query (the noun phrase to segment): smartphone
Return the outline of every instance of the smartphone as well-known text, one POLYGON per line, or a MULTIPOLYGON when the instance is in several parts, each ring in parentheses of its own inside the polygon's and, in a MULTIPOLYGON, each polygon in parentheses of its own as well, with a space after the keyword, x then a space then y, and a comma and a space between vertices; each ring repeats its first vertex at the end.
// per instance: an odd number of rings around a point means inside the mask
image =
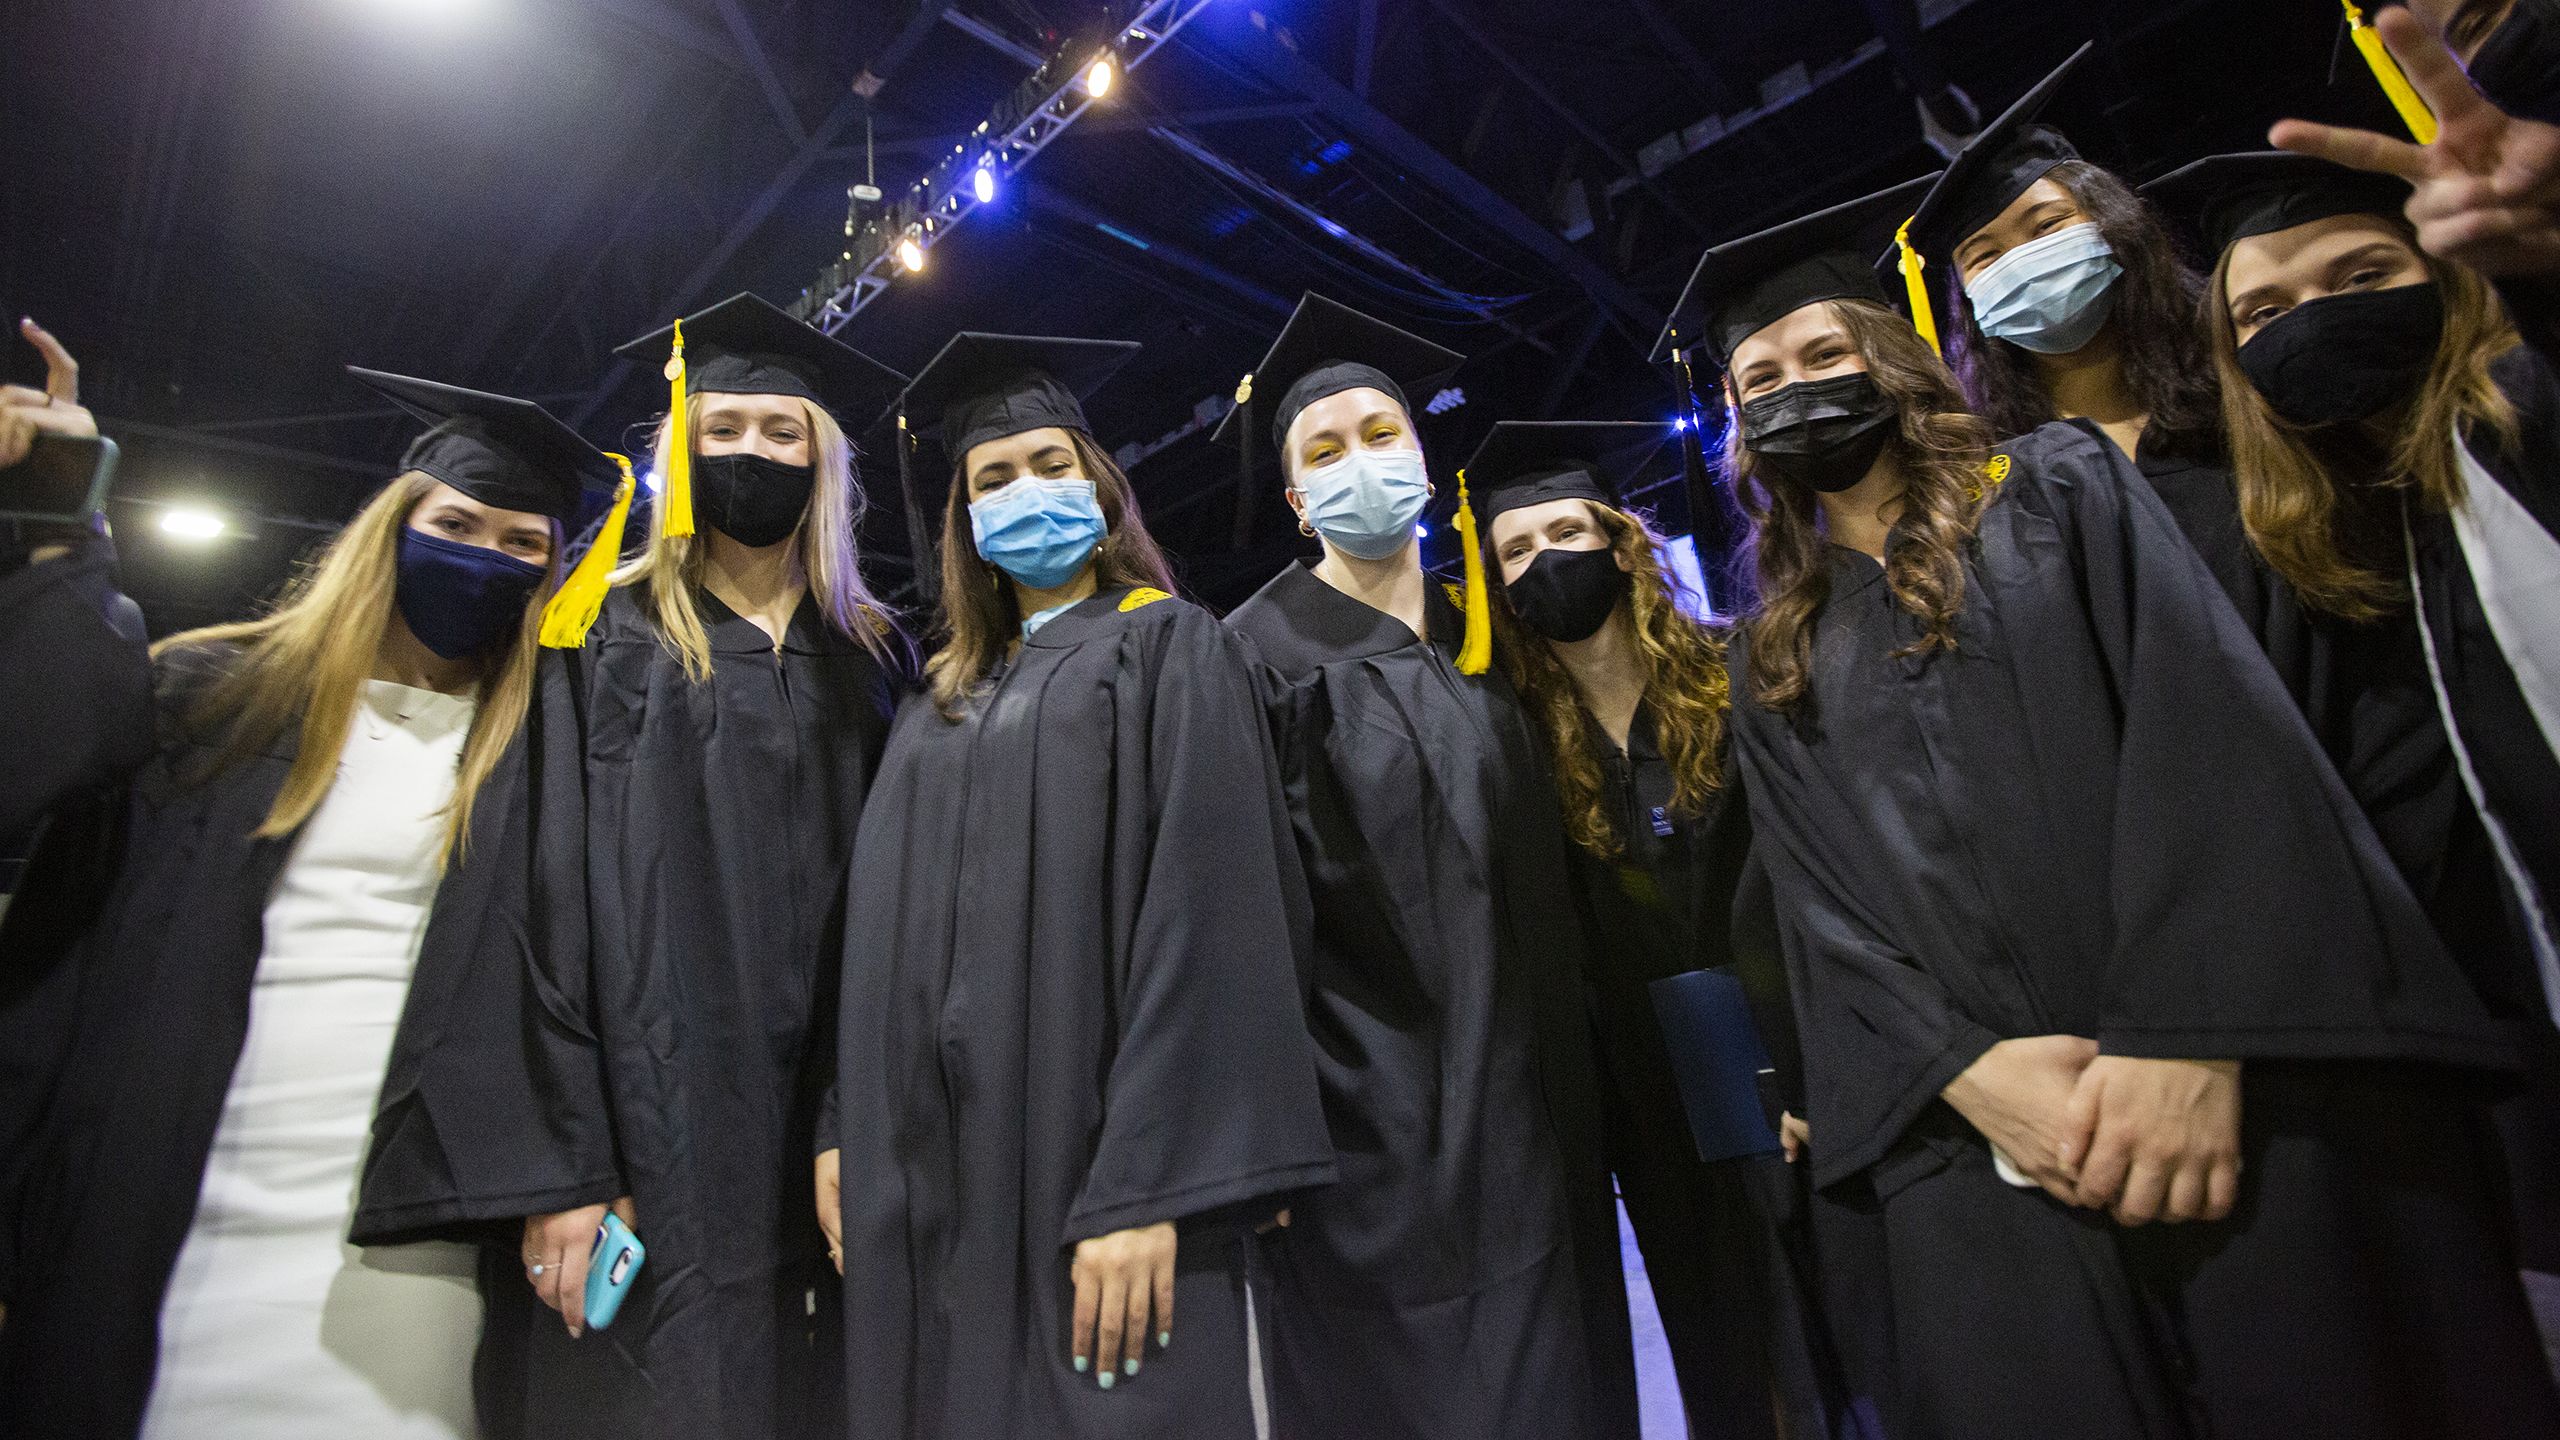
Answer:
POLYGON ((104 507, 119 456, 115 443, 102 437, 73 437, 39 433, 25 458, 0 472, 0 520, 85 527, 104 507))
POLYGON ((646 1248, 618 1215, 608 1211, 598 1233, 586 1286, 585 1303, 586 1325, 599 1331, 610 1326, 645 1259, 646 1248))

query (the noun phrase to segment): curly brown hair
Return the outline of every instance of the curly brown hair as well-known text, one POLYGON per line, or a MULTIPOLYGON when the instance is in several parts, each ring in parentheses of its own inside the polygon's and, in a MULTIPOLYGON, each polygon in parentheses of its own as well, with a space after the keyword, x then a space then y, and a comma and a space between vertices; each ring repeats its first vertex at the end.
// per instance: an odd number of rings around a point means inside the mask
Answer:
MULTIPOLYGON (((2192 458, 2214 460, 2221 456, 2220 413, 2214 373, 2192 318, 2204 284, 2152 206, 2113 173, 2086 161, 2072 160, 2048 172, 2096 226, 2121 266, 2110 324, 2118 341, 2123 377, 2147 416, 2146 437, 2192 458)), ((1980 330, 1961 282, 1948 285, 1956 323, 1948 327, 1948 360, 1961 381, 1972 409, 1988 421, 1998 436, 2018 436, 2060 416, 2034 355, 2009 342, 1991 339, 1980 330)))
MULTIPOLYGON (((976 551, 968 515, 968 483, 957 458, 947 498, 941 552, 940 646, 926 663, 925 674, 937 708, 946 720, 958 719, 969 697, 1020 636, 1021 619, 1011 584, 976 551)), ((1124 472, 1087 433, 1068 431, 1083 478, 1092 481, 1107 529, 1092 558, 1098 591, 1147 586, 1173 594, 1176 587, 1164 555, 1143 524, 1134 492, 1124 472)))
POLYGON ((2419 256, 2443 300, 2445 326, 2429 371, 2385 447, 2350 426, 2304 429, 2277 417, 2239 367, 2237 329, 2222 298, 2228 294, 2228 251, 2217 262, 2201 306, 2201 322, 2218 376, 2243 524, 2254 547, 2310 607, 2351 620, 2369 621, 2401 610, 2409 599, 2401 570, 2397 506, 2387 494, 2392 488, 2415 489, 2422 505, 2441 514, 2461 502, 2463 486, 2454 432, 2512 446, 2517 426, 2514 408, 2490 375, 2490 364, 2520 342, 2490 286, 2470 270, 2419 251, 2413 229, 2398 215, 2376 215, 2419 256))
MULTIPOLYGON (((1703 813, 1710 797, 1721 788, 1725 723, 1731 701, 1723 635, 1682 609, 1680 583, 1660 562, 1661 537, 1641 515, 1586 500, 1612 551, 1631 578, 1629 602, 1636 649, 1644 671, 1642 698, 1653 718, 1656 741, 1675 778, 1670 811, 1691 820, 1703 813)), ((1495 584, 1492 611, 1507 676, 1536 720, 1549 748, 1569 835, 1594 856, 1616 857, 1626 850, 1607 796, 1598 736, 1571 677, 1549 641, 1518 621, 1501 586, 1495 584)))
MULTIPOLYGON (((1963 601, 1962 549, 1975 530, 1983 500, 1981 469, 1993 441, 1991 424, 1969 411, 1954 375, 1900 314, 1869 300, 1833 300, 1830 304, 1879 390, 1899 404, 1899 427, 1885 452, 1898 460, 1905 482, 1884 575, 1894 598, 1923 625, 1920 638, 1894 654, 1907 656, 1956 647, 1954 623, 1963 601)), ((1761 475, 1737 423, 1728 426, 1722 466, 1751 525, 1750 548, 1758 604, 1748 618, 1750 691, 1758 704, 1788 712, 1807 700, 1815 618, 1828 596, 1828 555, 1815 492, 1761 475)))

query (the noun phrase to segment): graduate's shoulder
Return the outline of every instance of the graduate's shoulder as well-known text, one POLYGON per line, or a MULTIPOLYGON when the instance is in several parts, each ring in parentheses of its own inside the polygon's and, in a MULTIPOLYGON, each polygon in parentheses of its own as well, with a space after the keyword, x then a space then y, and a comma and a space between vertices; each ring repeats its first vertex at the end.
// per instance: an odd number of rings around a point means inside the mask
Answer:
POLYGON ((1321 622, 1322 617, 1305 604, 1301 589, 1309 577, 1301 566, 1293 561, 1227 615, 1223 623, 1241 641, 1244 654, 1258 669, 1287 682, 1302 681, 1341 657, 1340 647, 1321 622))

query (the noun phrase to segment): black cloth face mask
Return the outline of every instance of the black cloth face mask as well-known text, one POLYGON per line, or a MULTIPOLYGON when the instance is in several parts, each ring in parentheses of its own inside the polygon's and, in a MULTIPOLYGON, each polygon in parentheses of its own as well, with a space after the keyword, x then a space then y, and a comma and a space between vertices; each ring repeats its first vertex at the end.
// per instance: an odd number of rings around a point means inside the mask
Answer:
POLYGON ((790 466, 749 451, 716 455, 694 455, 692 473, 697 517, 741 544, 755 549, 778 543, 791 535, 808 505, 817 478, 814 465, 790 466))
POLYGON ((2368 418, 2415 394, 2431 366, 2443 335, 2444 313, 2436 284, 2430 282, 2384 289, 2340 293, 2302 303, 2268 324, 2238 350, 2238 362, 2252 385, 2279 417, 2299 426, 2317 426, 2368 418))
POLYGON ((399 535, 394 596, 403 619, 417 639, 442 659, 457 659, 489 651, 523 621, 529 599, 548 573, 546 569, 484 547, 453 541, 404 527, 399 535))
POLYGON ((1744 440, 1755 463, 1776 477, 1826 494, 1846 490, 1861 481, 1898 428, 1899 405, 1882 393, 1868 373, 1857 372, 1818 381, 1797 382, 1742 403, 1741 413, 1744 440))
POLYGON ((1613 549, 1573 550, 1550 548, 1537 555, 1518 577, 1506 583, 1505 594, 1516 615, 1530 629, 1554 642, 1579 643, 1597 632, 1630 589, 1632 577, 1618 566, 1613 549))
POLYGON ((2490 101, 2511 116, 2560 124, 2560 4, 2550 0, 2520 0, 2475 53, 2467 69, 2474 85, 2490 101))

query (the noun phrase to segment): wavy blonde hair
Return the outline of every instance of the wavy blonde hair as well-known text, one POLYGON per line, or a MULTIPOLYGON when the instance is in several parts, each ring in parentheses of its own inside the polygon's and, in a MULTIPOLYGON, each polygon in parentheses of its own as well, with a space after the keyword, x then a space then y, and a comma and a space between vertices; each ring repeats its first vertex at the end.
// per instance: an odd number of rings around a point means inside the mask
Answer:
MULTIPOLYGON (((1892 530, 1906 542, 1890 549, 1884 572, 1895 601, 1922 623, 1920 639, 1894 653, 1898 658, 1956 647, 1955 620, 1963 602, 1962 550, 1977 526, 1985 492, 1980 473, 1993 439, 1989 424, 1969 411, 1955 376, 1902 316, 1872 301, 1828 301, 1863 359, 1876 386, 1899 406, 1899 429, 1887 444, 1900 462, 1906 485, 1892 530)), ((1828 597, 1828 558, 1817 498, 1808 487, 1779 483, 1762 476, 1744 440, 1742 424, 1728 425, 1723 467, 1750 522, 1757 606, 1747 622, 1751 639, 1749 673, 1754 699, 1774 710, 1788 711, 1807 697, 1815 617, 1828 597)))
MULTIPOLYGON (((861 572, 857 535, 867 500, 856 471, 852 441, 823 407, 803 401, 817 477, 810 502, 791 538, 796 559, 823 616, 832 628, 864 645, 886 668, 902 669, 906 661, 906 641, 892 611, 875 596, 861 572)), ((613 585, 642 584, 663 643, 680 658, 689 678, 698 683, 711 676, 710 648, 697 597, 704 583, 708 549, 701 536, 668 536, 662 507, 652 505, 648 544, 640 556, 614 573, 613 585)), ((651 447, 656 474, 665 475, 670 457, 671 429, 663 415, 658 421, 651 447)), ((705 397, 697 394, 686 397, 687 434, 699 434, 705 397)))
MULTIPOLYGON (((310 819, 334 783, 361 686, 374 670, 383 636, 395 615, 399 536, 414 509, 440 483, 422 471, 408 471, 394 479, 286 587, 268 613, 255 619, 182 632, 152 646, 153 657, 230 644, 240 653, 193 706, 188 723, 221 732, 215 754, 192 779, 199 783, 272 745, 290 729, 298 732, 298 752, 256 838, 288 837, 310 819)), ((523 724, 533 690, 542 602, 558 579, 559 525, 551 522, 553 567, 505 648, 483 666, 479 703, 463 747, 453 798, 444 809, 447 859, 464 856, 477 793, 523 724)))
POLYGON ((2431 365, 2377 470, 2376 457, 2277 417, 2239 366, 2237 332, 2227 304, 2229 249, 2217 260, 2199 310, 2219 385, 2243 524, 2256 550, 2311 607, 2354 621, 2368 621, 2398 611, 2409 599, 2399 566, 2396 520, 2373 487, 2414 488, 2424 506, 2442 514, 2462 502, 2463 484, 2453 434, 2477 435, 2503 446, 2515 442, 2516 412, 2490 375, 2490 364, 2520 341, 2488 284, 2468 269, 2426 254, 2401 216, 2374 215, 2420 259, 2443 299, 2444 329, 2431 365))
MULTIPOLYGON (((1660 562, 1659 547, 1665 542, 1642 515, 1586 500, 1616 559, 1630 576, 1629 604, 1637 655, 1644 672, 1642 696, 1654 719, 1656 739, 1674 777, 1671 812, 1694 820, 1721 786, 1725 726, 1731 700, 1723 636, 1682 609, 1686 589, 1660 562)), ((1539 724, 1551 755, 1568 834, 1586 851, 1604 858, 1624 854, 1627 836, 1619 835, 1606 789, 1603 760, 1588 712, 1553 644, 1517 620, 1503 587, 1496 583, 1491 611, 1501 642, 1495 647, 1510 679, 1539 724)))

